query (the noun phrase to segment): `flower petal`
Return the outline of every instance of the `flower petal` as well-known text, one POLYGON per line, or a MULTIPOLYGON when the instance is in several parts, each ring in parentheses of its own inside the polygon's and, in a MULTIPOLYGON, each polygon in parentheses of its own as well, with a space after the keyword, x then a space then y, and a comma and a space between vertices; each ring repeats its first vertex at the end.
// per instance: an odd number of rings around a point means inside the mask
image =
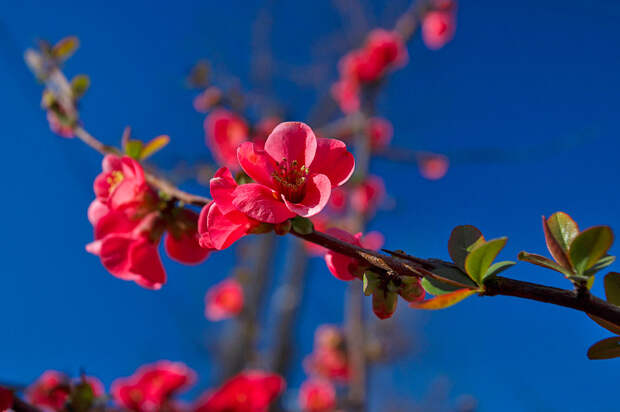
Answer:
POLYGON ((329 179, 326 175, 320 174, 311 175, 306 184, 306 192, 302 201, 298 203, 291 203, 282 196, 282 198, 287 208, 292 212, 303 217, 310 217, 319 213, 326 205, 329 199, 331 191, 331 184, 329 179))
POLYGON ((238 161, 244 171, 247 174, 258 183, 270 187, 273 185, 272 175, 276 169, 276 165, 275 162, 268 153, 259 148, 255 143, 250 142, 242 143, 237 150, 237 155, 238 161))
POLYGON ((295 217, 295 213, 289 210, 285 204, 275 196, 275 192, 268 187, 255 183, 240 185, 235 190, 233 203, 238 210, 248 216, 260 222, 271 223, 280 223, 290 218, 295 217))
POLYGON ((238 211, 235 211, 225 214, 215 205, 209 208, 206 223, 206 232, 200 227, 201 233, 201 244, 203 247, 208 246, 220 250, 227 248, 233 243, 242 237, 248 234, 255 223, 242 213, 238 211))
POLYGON ((311 128, 307 125, 301 122, 284 122, 275 127, 265 143, 265 150, 276 162, 280 162, 285 159, 290 162, 295 160, 301 165, 310 165, 315 156, 317 148, 317 143, 316 138, 311 128))
POLYGON ((130 271, 135 274, 136 278, 134 279, 137 284, 143 287, 151 289, 160 289, 162 285, 166 282, 166 274, 157 249, 156 245, 152 243, 146 238, 142 238, 133 242, 129 250, 130 271))
POLYGON ((336 187, 345 183, 353 173, 355 166, 355 161, 353 156, 347 149, 345 143, 337 139, 323 138, 317 139, 317 148, 315 157, 310 167, 311 172, 316 173, 323 174, 329 177, 332 187, 336 187))
POLYGON ((218 170, 210 181, 210 192, 213 199, 223 213, 227 213, 236 210, 232 202, 233 199, 232 194, 237 185, 229 169, 225 167, 218 170))

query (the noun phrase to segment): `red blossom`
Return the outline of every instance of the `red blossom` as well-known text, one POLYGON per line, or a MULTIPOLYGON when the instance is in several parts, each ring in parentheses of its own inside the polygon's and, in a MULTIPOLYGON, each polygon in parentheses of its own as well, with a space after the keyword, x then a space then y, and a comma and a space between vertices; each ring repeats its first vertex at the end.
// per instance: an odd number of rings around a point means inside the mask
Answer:
MULTIPOLYGON (((325 261, 331 273, 338 279, 348 281, 360 276, 359 269, 359 263, 356 259, 329 250, 325 255, 325 261)), ((354 245, 360 247, 373 250, 378 250, 384 242, 383 236, 378 232, 371 232, 363 237, 361 233, 353 235, 343 230, 336 228, 331 228, 326 232, 330 235, 340 240, 354 245)))
POLYGON ((385 188, 383 179, 377 176, 369 176, 359 185, 353 188, 351 192, 351 205, 354 210, 364 214, 369 214, 374 213, 385 197, 385 188))
POLYGON ((140 367, 131 377, 117 379, 112 383, 111 390, 112 397, 119 405, 132 411, 141 412, 152 412, 160 410, 163 404, 167 404, 172 396, 192 385, 195 380, 195 372, 182 363, 166 361, 161 361, 140 367))
POLYGON ((384 118, 380 117, 373 117, 369 119, 368 126, 368 133, 370 140, 371 149, 375 150, 379 150, 387 147, 391 140, 393 136, 393 127, 390 121, 384 118))
POLYGON ((422 28, 422 37, 425 44, 429 49, 436 50, 441 48, 453 38, 455 32, 456 26, 454 8, 454 3, 451 1, 443 1, 439 8, 426 14, 423 21, 422 28))
POLYGON ((214 391, 210 391, 201 396, 194 408, 194 412, 266 412, 272 401, 285 389, 285 381, 281 376, 261 371, 257 371, 251 370, 242 372, 229 380, 218 389, 214 391))
POLYGON ((180 216, 177 217, 177 221, 180 221, 184 226, 180 228, 176 226, 169 229, 164 242, 166 252, 170 258, 180 263, 191 265, 199 264, 207 258, 211 250, 201 247, 199 240, 199 235, 197 231, 198 219, 198 214, 188 209, 183 209, 180 216))
POLYGON ((299 122, 285 122, 277 126, 268 137, 263 150, 252 142, 243 143, 238 150, 239 163, 245 172, 256 182, 238 186, 233 193, 232 205, 238 210, 251 218, 261 222, 276 224, 296 216, 311 217, 320 212, 326 205, 332 189, 345 183, 353 173, 354 165, 353 155, 347 151, 346 144, 336 139, 316 138, 312 130, 306 124, 299 122))
POLYGON ((201 246, 205 248, 221 250, 227 248, 238 239, 251 233, 260 223, 237 210, 233 204, 233 193, 238 186, 232 176, 231 172, 226 168, 221 168, 215 174, 210 183, 211 194, 214 200, 204 207, 200 214, 198 222, 199 241, 201 246))
POLYGON ((266 140, 276 126, 282 122, 282 119, 278 116, 269 116, 262 119, 258 122, 254 128, 252 135, 252 141, 260 147, 264 147, 266 140))
POLYGON ((158 240, 154 241, 150 238, 149 233, 151 229, 156 223, 157 215, 153 213, 141 220, 131 219, 123 212, 112 210, 98 220, 95 226, 95 240, 86 247, 87 251, 99 256, 104 267, 113 275, 121 279, 133 281, 144 288, 159 289, 167 279, 157 248, 158 240))
POLYGON ((13 404, 13 396, 14 398, 13 392, 7 388, 0 386, 0 412, 3 412, 7 410, 12 408, 13 404))
POLYGON ((49 125, 51 131, 56 134, 62 137, 67 138, 74 138, 75 134, 73 128, 69 125, 63 123, 55 112, 51 110, 47 110, 47 118, 49 125))
POLYGON ((360 109, 360 105, 359 86, 357 82, 348 78, 344 78, 333 84, 330 91, 332 96, 339 106, 342 112, 347 114, 355 112, 360 109))
POLYGON ((421 175, 427 179, 432 180, 437 180, 443 178, 447 172, 449 167, 449 160, 446 156, 437 154, 425 154, 418 157, 418 167, 421 175))
POLYGON ((243 290, 239 282, 236 279, 232 278, 217 284, 209 289, 205 296, 205 315, 208 320, 217 321, 233 317, 240 313, 243 307, 244 299, 243 290))
POLYGON ((249 129, 247 123, 239 116, 232 112, 225 109, 216 109, 207 116, 204 122, 204 126, 206 143, 213 154, 218 164, 236 170, 240 167, 237 161, 237 147, 242 143, 248 140, 249 136, 249 129))
POLYGON ((333 384, 328 381, 321 379, 308 379, 301 385, 299 393, 299 404, 302 411, 311 412, 327 412, 333 410, 336 405, 336 393, 333 384))
POLYGON ((34 405, 47 410, 60 411, 64 407, 69 395, 69 385, 70 381, 68 376, 60 372, 53 370, 47 370, 39 378, 26 389, 25 394, 27 401, 34 405))
POLYGON ((106 205, 111 209, 122 209, 135 208, 147 202, 150 195, 156 196, 152 192, 146 181, 143 169, 139 162, 128 156, 106 155, 102 162, 102 172, 95 178, 93 187, 97 200, 106 205))

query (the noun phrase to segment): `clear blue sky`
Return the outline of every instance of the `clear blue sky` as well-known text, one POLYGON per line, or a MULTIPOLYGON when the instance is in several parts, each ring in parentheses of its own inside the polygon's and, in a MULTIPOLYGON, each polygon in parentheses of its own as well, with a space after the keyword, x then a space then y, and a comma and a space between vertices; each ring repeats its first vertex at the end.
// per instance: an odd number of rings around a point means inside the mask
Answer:
MULTIPOLYGON (((21 53, 39 37, 56 40, 68 34, 79 35, 83 46, 66 67, 71 75, 84 71, 92 77, 92 88, 83 101, 83 119, 90 131, 108 143, 116 143, 128 123, 143 140, 166 132, 173 139, 168 149, 153 159, 168 168, 182 158, 192 161, 209 156, 203 143, 202 116, 191 109, 192 92, 184 88, 184 75, 198 58, 210 58, 218 69, 239 76, 248 87, 252 24, 260 7, 245 1, 128 2, 4 1, 0 7, 0 107, 3 135, 3 181, 0 310, 3 332, 0 341, 0 381, 29 382, 49 367, 76 373, 81 366, 108 384, 116 377, 129 375, 138 365, 163 358, 185 361, 202 375, 196 391, 210 385, 212 365, 203 344, 227 326, 208 324, 202 315, 204 290, 225 277, 234 258, 232 251, 218 254, 199 267, 184 267, 164 258, 170 281, 160 292, 148 291, 110 276, 84 248, 93 234, 85 213, 92 196, 91 182, 99 169, 100 157, 78 143, 51 135, 39 106, 40 91, 21 61, 21 53)), ((397 202, 395 210, 380 212, 370 227, 384 231, 388 248, 401 248, 420 256, 447 257, 446 244, 452 226, 474 223, 489 237, 510 236, 502 258, 514 260, 520 250, 545 252, 539 216, 564 209, 584 227, 604 223, 620 230, 618 179, 620 60, 620 4, 611 0, 520 1, 509 4, 486 0, 461 4, 456 39, 440 52, 427 51, 418 38, 409 45, 410 65, 392 76, 379 103, 380 113, 394 122, 396 146, 458 154, 447 177, 439 182, 424 181, 412 166, 376 161, 371 169, 386 178, 388 190, 397 202), (492 161, 479 154, 494 153, 500 149, 501 159, 492 161)), ((372 395, 374 410, 388 397, 422 397, 431 381, 445 375, 451 380, 454 394, 469 393, 480 399, 480 411, 552 411, 617 410, 617 360, 592 362, 584 355, 589 345, 609 335, 581 313, 532 302, 498 297, 474 298, 441 313, 421 314, 401 307, 398 315, 404 329, 416 337, 415 355, 375 370, 372 395)), ((328 1, 306 2, 276 2, 272 39, 280 76, 274 85, 280 99, 289 105, 293 119, 304 120, 315 99, 316 89, 299 87, 282 76, 322 55, 327 57, 329 81, 335 79, 335 52, 324 52, 344 23, 328 1)), ((327 304, 341 298, 345 286, 331 277, 320 260, 314 260, 298 333, 297 362, 310 351, 313 329, 320 323, 341 322, 342 311, 327 304)), ((510 272, 514 277, 568 287, 555 273, 521 263, 510 272)), ((388 25, 407 3, 397 0, 389 7, 377 1, 366 8, 380 16, 373 23, 388 25)), ((304 375, 299 367, 290 379, 295 389, 304 375)), ((191 183, 188 190, 207 191, 191 183)), ((593 290, 601 294, 600 280, 593 290)))

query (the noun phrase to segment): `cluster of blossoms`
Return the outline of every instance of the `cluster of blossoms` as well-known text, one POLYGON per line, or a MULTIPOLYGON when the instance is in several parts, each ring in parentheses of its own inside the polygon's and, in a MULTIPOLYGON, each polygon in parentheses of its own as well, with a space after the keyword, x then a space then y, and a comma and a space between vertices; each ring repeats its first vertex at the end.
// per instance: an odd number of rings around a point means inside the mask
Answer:
POLYGON ((375 83, 390 70, 404 66, 408 60, 408 54, 402 38, 398 33, 380 29, 375 29, 369 33, 363 46, 350 52, 342 58, 339 64, 340 80, 332 86, 332 95, 339 104, 341 109, 345 113, 350 113, 360 110, 360 87, 366 84, 375 83))
POLYGON ((210 288, 205 295, 205 317, 211 321, 218 321, 236 316, 240 313, 243 308, 244 300, 244 294, 243 289, 239 281, 234 278, 228 278, 210 288))
POLYGON ((308 126, 299 122, 284 122, 275 127, 262 146, 253 142, 244 142, 237 149, 238 165, 253 182, 238 184, 227 167, 218 170, 210 182, 210 189, 213 200, 201 212, 198 226, 202 247, 221 250, 226 248, 240 238, 251 233, 261 233, 272 229, 279 233, 285 233, 291 226, 290 220, 298 216, 309 218, 321 212, 327 204, 333 189, 345 183, 353 173, 354 159, 344 143, 336 139, 317 138, 308 126))
POLYGON ((436 50, 441 48, 453 38, 456 27, 456 2, 453 0, 434 0, 430 2, 433 9, 425 15, 422 25, 422 38, 425 44, 429 49, 436 50))
MULTIPOLYGON (((196 380, 196 373, 184 364, 179 362, 160 361, 155 363, 142 366, 131 376, 115 380, 110 387, 110 396, 116 406, 121 410, 137 412, 266 412, 271 404, 284 390, 286 385, 284 379, 278 375, 258 370, 246 370, 231 378, 218 388, 206 391, 195 402, 188 404, 175 399, 176 395, 189 388, 196 380)), ((47 412, 63 412, 81 410, 86 411, 92 408, 109 406, 104 386, 98 379, 84 376, 76 380, 71 380, 66 374, 56 371, 50 370, 43 373, 25 392, 25 398, 31 404, 47 412)), ((0 404, 1 410, 9 409, 14 401, 12 392, 4 388, 0 388, 0 404)))
POLYGON ((162 236, 166 233, 164 244, 166 252, 172 259, 185 264, 196 264, 202 262, 208 255, 210 251, 199 246, 197 234, 198 214, 189 209, 177 207, 171 202, 161 198, 159 194, 148 185, 143 169, 139 162, 128 156, 106 155, 102 163, 102 171, 94 180, 94 191, 96 198, 88 208, 88 218, 94 228, 94 241, 87 245, 87 251, 99 256, 104 267, 113 275, 121 279, 134 281, 141 286, 153 289, 159 289, 166 281, 166 274, 159 255, 158 246, 162 236))
POLYGON ((347 355, 344 335, 340 329, 331 325, 323 325, 316 329, 313 352, 304 359, 304 367, 309 377, 300 387, 298 400, 301 410, 309 412, 329 412, 335 410, 337 397, 337 385, 346 385, 350 377, 350 368, 347 355))

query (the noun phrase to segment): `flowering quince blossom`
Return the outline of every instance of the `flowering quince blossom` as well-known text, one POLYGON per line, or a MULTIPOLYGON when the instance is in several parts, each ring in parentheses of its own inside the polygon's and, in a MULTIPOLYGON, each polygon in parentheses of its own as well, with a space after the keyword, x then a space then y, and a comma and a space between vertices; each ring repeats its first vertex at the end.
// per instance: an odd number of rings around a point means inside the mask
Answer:
MULTIPOLYGON (((330 272, 338 279, 348 281, 360 276, 359 270, 360 266, 359 262, 355 259, 348 256, 337 253, 330 250, 325 255, 325 261, 330 272)), ((362 233, 357 233, 355 236, 343 230, 336 228, 331 228, 326 232, 330 235, 340 240, 354 245, 360 247, 373 250, 379 250, 384 242, 384 238, 382 234, 378 232, 371 232, 362 238, 362 233)))
POLYGON ((242 169, 257 183, 250 183, 238 186, 232 194, 232 205, 247 216, 260 222, 276 224, 297 216, 310 217, 319 213, 327 204, 332 189, 345 183, 353 173, 355 161, 352 154, 348 152, 345 144, 338 139, 316 138, 310 127, 300 122, 284 122, 277 126, 267 138, 263 150, 252 142, 244 142, 238 149, 238 159, 242 169))
POLYGON ((357 81, 349 78, 344 78, 333 84, 330 91, 334 99, 338 104, 342 112, 348 114, 358 111, 360 107, 359 85, 357 81))
POLYGON ((69 377, 62 373, 54 370, 47 370, 39 378, 26 389, 25 394, 27 401, 36 406, 51 411, 60 411, 64 407, 69 395, 69 377))
POLYGON ((235 316, 240 313, 243 307, 244 299, 243 290, 239 282, 235 279, 231 278, 217 284, 209 289, 205 296, 205 315, 208 320, 217 321, 235 316))
POLYGON ((313 352, 304 359, 304 367, 309 374, 314 375, 327 379, 347 382, 350 376, 350 370, 344 343, 344 338, 341 330, 336 327, 329 325, 322 325, 315 331, 314 347, 313 352))
POLYGON ((272 402, 285 388, 285 380, 279 375, 256 370, 248 370, 240 373, 229 380, 218 389, 214 391, 209 391, 202 396, 193 408, 194 412, 266 412, 272 402))
POLYGON ((380 117, 373 117, 369 119, 368 126, 368 133, 370 140, 371 149, 375 150, 379 150, 387 147, 391 140, 393 136, 393 127, 390 121, 384 118, 380 117))
POLYGON ((431 180, 437 180, 443 178, 446 174, 448 170, 449 166, 449 160, 446 156, 437 154, 428 154, 419 156, 418 161, 418 167, 421 174, 425 178, 431 180))
POLYGON ((336 405, 336 392, 333 384, 326 380, 320 379, 308 379, 301 385, 298 398, 300 407, 302 411, 313 412, 327 412, 333 410, 336 405))
POLYGON ((13 392, 7 388, 0 386, 0 412, 3 412, 7 410, 12 408, 13 404, 13 392))
POLYGON ((166 252, 170 258, 180 263, 191 265, 199 264, 207 258, 211 250, 200 246, 197 228, 199 215, 188 209, 182 209, 176 219, 183 227, 174 226, 168 230, 165 239, 164 244, 166 252))
POLYGON ((375 176, 369 176, 360 184, 351 190, 351 206, 354 210, 364 214, 370 214, 374 213, 385 197, 385 186, 382 178, 375 176))
POLYGON ((435 10, 431 11, 425 15, 422 25, 422 35, 423 41, 428 48, 432 50, 437 50, 441 48, 453 38, 456 27, 455 11, 456 5, 454 1, 450 0, 436 0, 434 3, 435 10))
POLYGON ((205 119, 204 124, 206 143, 218 163, 231 169, 238 170, 239 166, 237 162, 237 147, 242 143, 249 139, 249 128, 246 122, 238 115, 228 110, 220 108, 212 111, 205 119))
POLYGON ((196 378, 194 371, 181 362, 160 361, 153 364, 145 365, 141 367, 131 376, 127 378, 119 378, 112 383, 111 394, 114 400, 121 406, 135 412, 152 412, 160 410, 163 404, 167 404, 173 395, 193 384, 196 378))
POLYGON ((221 168, 216 172, 214 176, 210 181, 210 189, 213 200, 202 209, 198 222, 199 240, 201 246, 207 248, 221 250, 226 248, 240 238, 249 234, 260 225, 260 222, 250 218, 240 211, 236 209, 233 203, 233 194, 238 186, 228 168, 221 168))

